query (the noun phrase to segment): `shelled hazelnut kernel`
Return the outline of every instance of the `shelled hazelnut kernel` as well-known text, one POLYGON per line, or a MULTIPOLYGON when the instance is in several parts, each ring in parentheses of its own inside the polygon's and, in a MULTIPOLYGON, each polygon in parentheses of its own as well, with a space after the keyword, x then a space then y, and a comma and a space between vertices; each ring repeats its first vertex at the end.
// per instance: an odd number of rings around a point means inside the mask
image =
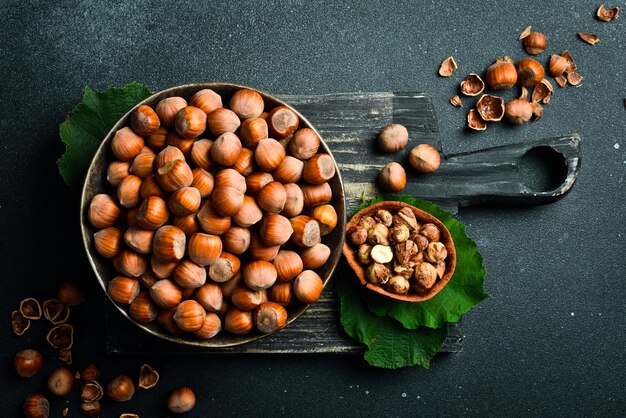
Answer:
MULTIPOLYGON (((336 175, 336 165, 331 155, 320 150, 321 140, 315 130, 300 126, 299 115, 287 106, 267 107, 264 96, 250 89, 237 90, 223 102, 222 96, 211 89, 203 89, 188 97, 169 97, 155 103, 140 105, 130 114, 129 125, 116 131, 110 146, 115 160, 108 164, 105 175, 112 190, 93 197, 86 216, 94 229, 94 246, 98 255, 111 261, 119 275, 108 282, 107 291, 112 300, 126 309, 129 316, 139 323, 155 323, 171 334, 186 333, 199 339, 210 339, 222 331, 244 336, 255 328, 264 333, 275 332, 286 324, 290 304, 315 302, 321 295, 323 282, 318 273, 332 255, 326 236, 338 227, 338 215, 332 201, 333 193, 330 182, 336 175)), ((90 405, 85 411, 99 411, 99 405, 90 405)), ((360 233, 365 243, 368 236, 366 229, 360 233)), ((379 259, 380 249, 373 253, 379 259)))

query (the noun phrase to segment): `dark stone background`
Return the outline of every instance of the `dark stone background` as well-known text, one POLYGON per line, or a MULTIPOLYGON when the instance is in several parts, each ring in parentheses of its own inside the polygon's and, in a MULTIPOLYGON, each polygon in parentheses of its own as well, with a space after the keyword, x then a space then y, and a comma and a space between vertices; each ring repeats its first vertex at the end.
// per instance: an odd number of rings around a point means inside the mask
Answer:
MULTIPOLYGON (((19 379, 11 368, 11 358, 19 348, 40 347, 48 360, 54 355, 41 339, 46 327, 40 320, 27 335, 19 338, 11 334, 8 318, 20 299, 32 295, 43 298, 54 294, 61 278, 79 278, 90 285, 90 302, 73 312, 77 329, 74 367, 82 368, 91 360, 104 370, 103 382, 122 372, 134 376, 141 362, 152 362, 161 372, 161 383, 155 389, 138 393, 133 401, 119 405, 106 404, 103 417, 136 411, 143 417, 165 415, 164 394, 173 387, 187 383, 197 391, 198 403, 193 416, 238 415, 336 416, 515 415, 615 416, 624 413, 626 259, 625 194, 626 154, 625 92, 626 60, 625 18, 607 24, 593 19, 599 1, 545 2, 533 0, 525 2, 357 2, 293 1, 285 2, 171 2, 167 8, 148 2, 3 2, 0 6, 0 123, 1 159, 0 210, 2 269, 0 292, 2 304, 1 401, 4 416, 19 416, 23 397, 43 387, 47 374, 58 361, 47 361, 44 370, 31 379, 19 379), (463 321, 466 338, 462 353, 436 356, 429 371, 416 367, 392 371, 369 368, 360 357, 339 355, 135 357, 105 358, 102 295, 86 262, 79 233, 77 199, 62 182, 54 163, 64 149, 58 138, 58 124, 80 99, 85 84, 99 90, 137 80, 156 90, 180 83, 226 79, 278 93, 314 93, 364 91, 424 91, 433 96, 445 152, 451 153, 575 132, 582 134, 583 161, 579 181, 562 201, 543 207, 462 209, 459 216, 482 251, 488 271, 486 288, 493 297, 472 310, 463 321), (465 111, 447 104, 465 73, 484 70, 497 55, 525 56, 516 37, 529 24, 548 35, 549 47, 539 58, 545 63, 549 52, 571 51, 585 79, 581 88, 558 89, 541 122, 520 127, 492 126, 483 134, 470 134, 464 130, 465 111), (441 59, 453 54, 461 67, 450 80, 435 76, 441 59), (594 47, 576 38, 577 31, 596 32, 602 41, 594 47)), ((78 394, 53 401, 53 417, 67 404, 77 414, 78 394)))

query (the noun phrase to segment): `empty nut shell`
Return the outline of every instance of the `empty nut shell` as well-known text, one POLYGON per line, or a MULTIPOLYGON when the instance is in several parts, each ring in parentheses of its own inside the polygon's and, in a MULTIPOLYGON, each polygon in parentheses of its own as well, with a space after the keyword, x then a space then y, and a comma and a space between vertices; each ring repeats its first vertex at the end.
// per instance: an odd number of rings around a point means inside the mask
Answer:
POLYGON ((483 94, 476 104, 476 108, 481 117, 484 121, 488 121, 495 122, 500 121, 504 117, 505 109, 505 105, 504 100, 500 97, 487 94, 483 94))
POLYGON ((468 128, 478 131, 483 131, 487 129, 487 125, 486 121, 482 118, 476 108, 473 108, 469 110, 467 117, 468 128))
POLYGON ((154 368, 148 364, 142 364, 140 367, 138 382, 138 387, 144 389, 149 389, 155 387, 158 382, 160 377, 158 372, 154 368))
POLYGON ((20 312, 16 310, 17 311, 12 311, 11 316, 11 322, 13 330, 16 335, 22 335, 29 329, 30 325, 30 320, 24 317, 20 312))
POLYGON ((441 64, 438 72, 441 77, 450 77, 453 73, 458 67, 456 62, 452 56, 448 56, 441 64))
POLYGON ((462 93, 468 96, 476 96, 483 92, 485 85, 484 81, 480 77, 480 76, 474 73, 471 73, 461 82, 460 87, 462 93))
POLYGON ((53 324, 60 324, 66 322, 69 317, 70 312, 69 307, 57 299, 48 299, 43 302, 42 309, 44 318, 53 324))
POLYGON ((46 336, 46 339, 51 346, 56 349, 61 350, 68 350, 72 347, 73 343, 73 327, 68 324, 59 324, 54 327, 50 330, 46 336))

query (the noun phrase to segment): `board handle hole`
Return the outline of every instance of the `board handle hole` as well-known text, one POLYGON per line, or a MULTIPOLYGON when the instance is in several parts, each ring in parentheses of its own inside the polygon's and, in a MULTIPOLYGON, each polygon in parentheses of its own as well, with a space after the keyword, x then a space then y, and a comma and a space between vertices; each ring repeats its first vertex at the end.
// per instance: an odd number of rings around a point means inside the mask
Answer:
POLYGON ((549 146, 539 146, 530 149, 519 159, 519 166, 522 182, 530 189, 537 192, 548 192, 556 189, 563 184, 567 176, 567 165, 564 155, 549 146))

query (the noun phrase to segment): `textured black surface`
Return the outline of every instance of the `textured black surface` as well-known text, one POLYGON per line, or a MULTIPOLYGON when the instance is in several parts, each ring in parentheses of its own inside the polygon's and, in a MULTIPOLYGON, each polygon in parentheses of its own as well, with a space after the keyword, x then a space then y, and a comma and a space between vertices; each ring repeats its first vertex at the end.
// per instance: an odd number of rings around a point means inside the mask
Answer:
MULTIPOLYGON (((145 2, 121 3, 19 2, 1 3, 0 52, 0 126, 2 150, 0 197, 2 273, 1 288, 4 324, 0 329, 3 416, 19 416, 21 400, 29 393, 42 389, 48 371, 56 364, 41 338, 46 326, 38 322, 25 337, 10 336, 8 315, 22 297, 51 295, 62 277, 79 277, 92 286, 91 304, 82 306, 72 314, 77 325, 75 367, 94 361, 104 368, 104 381, 123 371, 133 377, 142 361, 152 362, 162 373, 158 388, 140 392, 127 404, 106 404, 104 417, 134 410, 147 417, 164 415, 164 394, 175 385, 188 384, 196 389, 199 402, 194 416, 223 415, 393 416, 408 415, 522 415, 617 416, 626 408, 622 377, 625 373, 624 328, 626 287, 624 283, 626 232, 623 203, 626 199, 625 111, 626 49, 624 18, 607 24, 593 19, 598 2, 552 3, 538 2, 400 2, 384 5, 369 1, 328 5, 322 2, 194 2, 162 8, 145 2), (88 268, 79 236, 77 202, 56 174, 55 160, 63 148, 56 133, 65 113, 80 99, 84 84, 100 89, 133 81, 143 82, 154 90, 196 80, 226 80, 252 85, 277 93, 320 93, 350 91, 425 91, 433 96, 445 152, 453 153, 577 132, 583 137, 581 176, 570 194, 559 202, 539 207, 463 209, 458 215, 482 250, 488 271, 486 288, 494 298, 481 304, 464 318, 465 349, 459 354, 437 356, 430 370, 415 368, 392 371, 368 368, 358 356, 279 356, 151 357, 105 358, 101 295, 88 268), (464 131, 464 111, 447 103, 466 72, 483 70, 496 55, 524 56, 516 37, 528 23, 547 34, 550 51, 571 50, 585 79, 581 88, 558 89, 541 122, 521 127, 493 126, 480 135, 464 131), (17 378, 10 365, 13 352, 27 346, 40 346, 47 360, 43 372, 30 379, 17 378), (461 68, 451 79, 439 79, 435 73, 441 60, 453 53, 461 68), (576 31, 595 31, 602 41, 593 47, 577 40, 576 31)), ((78 404, 75 393, 67 401, 75 414, 78 404)), ((54 417, 66 400, 53 400, 54 417)))

